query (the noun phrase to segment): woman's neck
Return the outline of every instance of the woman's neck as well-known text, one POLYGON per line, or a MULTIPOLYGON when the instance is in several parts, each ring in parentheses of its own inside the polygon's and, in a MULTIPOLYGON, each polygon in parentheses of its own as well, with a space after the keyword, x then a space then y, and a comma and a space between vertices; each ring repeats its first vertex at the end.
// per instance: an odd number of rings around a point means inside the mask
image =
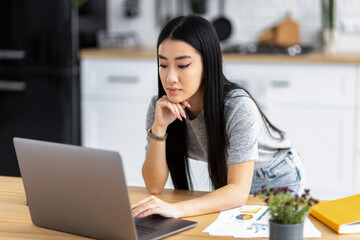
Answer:
POLYGON ((194 118, 198 118, 196 117, 201 113, 201 109, 200 111, 196 111, 195 113, 195 111, 191 111, 188 109, 187 108, 187 113, 190 119, 191 120, 196 119, 194 118))

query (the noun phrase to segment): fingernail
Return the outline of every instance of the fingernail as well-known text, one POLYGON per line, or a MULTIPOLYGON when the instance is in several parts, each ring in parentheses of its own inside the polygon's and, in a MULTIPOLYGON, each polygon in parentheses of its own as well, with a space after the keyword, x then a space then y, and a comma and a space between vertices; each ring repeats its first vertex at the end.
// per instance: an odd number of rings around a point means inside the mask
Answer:
POLYGON ((190 104, 188 102, 187 104, 188 108, 191 108, 190 104))
POLYGON ((144 216, 144 214, 139 214, 138 217, 140 217, 140 218, 144 216))
POLYGON ((186 114, 183 112, 181 114, 186 120, 186 114))
POLYGON ((180 115, 178 115, 178 119, 181 121, 182 121, 182 117, 181 119, 180 115))

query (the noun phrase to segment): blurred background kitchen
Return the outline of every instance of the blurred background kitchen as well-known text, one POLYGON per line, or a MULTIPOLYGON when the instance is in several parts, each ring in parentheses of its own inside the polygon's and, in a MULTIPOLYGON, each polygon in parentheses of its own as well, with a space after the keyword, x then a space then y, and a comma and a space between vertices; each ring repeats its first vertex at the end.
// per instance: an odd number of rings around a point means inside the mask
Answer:
MULTIPOLYGON (((156 40, 162 25, 173 17, 193 13, 201 15, 211 21, 217 29, 224 55, 224 70, 227 77, 250 90, 272 122, 288 133, 303 159, 308 175, 308 185, 314 196, 323 199, 331 199, 360 193, 360 62, 360 1, 355 0, 143 0, 1 0, 0 5, 0 122, 0 175, 20 176, 12 141, 13 136, 24 137, 119 151, 123 159, 128 185, 144 185, 141 175, 141 168, 145 155, 146 134, 145 117, 150 98, 157 93, 156 40)), ((191 170, 195 177, 195 187, 199 190, 209 190, 209 182, 203 182, 207 177, 206 163, 191 161, 191 170)))

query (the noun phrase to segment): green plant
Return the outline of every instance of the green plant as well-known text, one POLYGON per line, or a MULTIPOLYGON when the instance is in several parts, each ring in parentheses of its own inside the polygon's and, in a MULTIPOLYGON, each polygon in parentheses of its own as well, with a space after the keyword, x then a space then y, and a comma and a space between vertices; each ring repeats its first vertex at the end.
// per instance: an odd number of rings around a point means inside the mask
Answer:
POLYGON ((323 28, 326 28, 333 29, 334 25, 334 10, 335 12, 334 0, 323 0, 321 1, 322 17, 322 24, 323 28))
POLYGON ((261 191, 254 195, 257 196, 264 200, 268 205, 271 216, 271 220, 276 223, 285 224, 295 224, 303 222, 305 218, 309 214, 310 209, 314 204, 318 203, 318 200, 312 198, 309 194, 310 190, 306 189, 302 195, 293 194, 293 191, 286 187, 277 189, 272 188, 268 189, 264 184, 261 191))
POLYGON ((75 8, 79 8, 87 2, 89 0, 72 0, 72 7, 75 8))
POLYGON ((190 0, 191 3, 194 4, 201 2, 205 2, 205 0, 190 0))

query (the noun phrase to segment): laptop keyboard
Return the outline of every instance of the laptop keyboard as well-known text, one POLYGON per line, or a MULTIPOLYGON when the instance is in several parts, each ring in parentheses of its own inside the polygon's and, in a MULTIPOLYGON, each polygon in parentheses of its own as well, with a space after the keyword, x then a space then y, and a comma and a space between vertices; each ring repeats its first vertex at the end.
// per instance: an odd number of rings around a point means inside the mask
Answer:
POLYGON ((140 225, 136 224, 136 229, 138 237, 141 237, 149 234, 159 230, 159 229, 156 228, 151 226, 140 225))

